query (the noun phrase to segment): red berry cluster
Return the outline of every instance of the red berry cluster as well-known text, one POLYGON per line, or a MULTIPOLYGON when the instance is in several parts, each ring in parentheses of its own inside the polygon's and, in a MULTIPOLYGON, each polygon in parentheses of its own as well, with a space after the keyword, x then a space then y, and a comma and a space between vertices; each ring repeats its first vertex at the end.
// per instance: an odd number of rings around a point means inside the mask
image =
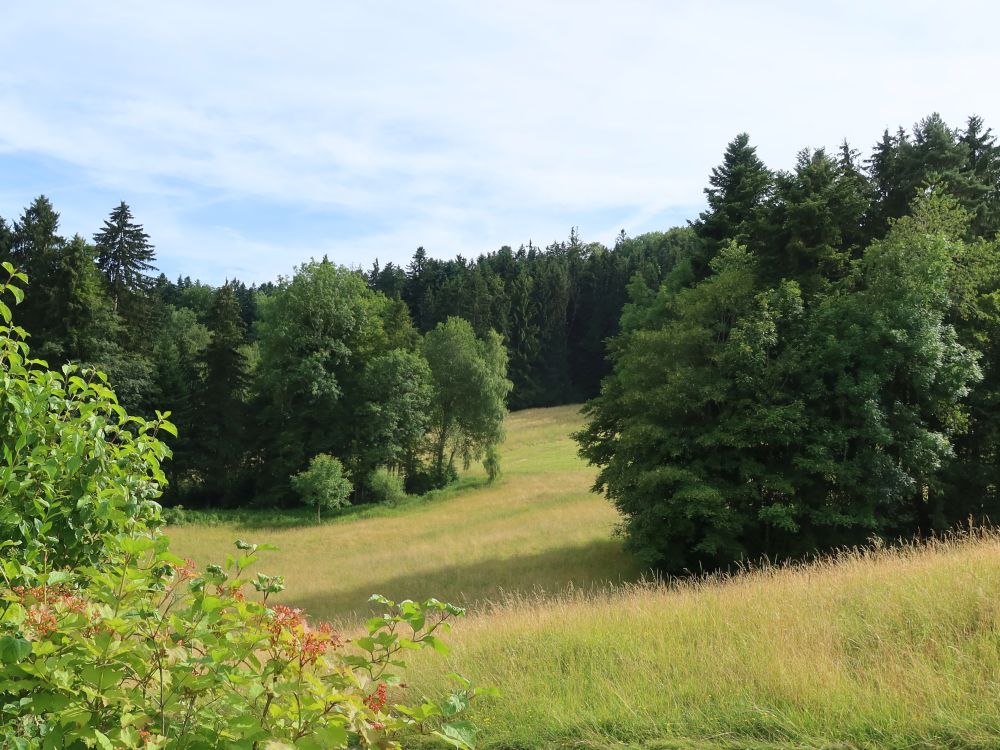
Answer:
POLYGON ((184 560, 183 565, 175 567, 175 573, 180 580, 188 580, 197 576, 197 569, 194 561, 188 558, 184 560))
POLYGON ((87 601, 78 595, 68 586, 45 586, 29 587, 18 586, 11 589, 20 603, 25 606, 25 621, 28 627, 32 629, 37 637, 45 637, 58 629, 58 612, 77 614, 86 613, 87 601))
POLYGON ((272 647, 280 650, 286 659, 297 662, 302 666, 314 664, 331 648, 339 647, 343 642, 328 623, 323 623, 316 627, 311 626, 305 619, 301 610, 283 605, 276 605, 272 608, 273 616, 268 627, 272 647))
POLYGON ((231 598, 237 602, 241 602, 245 601, 245 594, 239 584, 230 586, 221 585, 217 587, 218 596, 231 598))
POLYGON ((376 713, 380 711, 385 707, 387 700, 387 684, 380 682, 374 692, 364 698, 365 703, 369 709, 376 713))

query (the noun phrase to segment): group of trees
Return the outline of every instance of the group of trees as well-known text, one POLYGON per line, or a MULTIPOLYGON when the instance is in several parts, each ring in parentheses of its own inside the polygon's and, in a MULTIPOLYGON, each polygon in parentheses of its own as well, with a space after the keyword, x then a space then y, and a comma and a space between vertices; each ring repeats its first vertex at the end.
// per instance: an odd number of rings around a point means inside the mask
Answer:
POLYGON ((634 279, 618 333, 608 346, 613 370, 587 408, 589 423, 578 436, 584 456, 601 468, 597 485, 622 511, 628 541, 648 562, 668 571, 713 568, 766 555, 778 559, 882 537, 931 533, 971 519, 1000 518, 1000 372, 997 365, 1000 340, 1000 148, 978 117, 955 130, 934 114, 909 132, 887 133, 864 164, 846 143, 836 156, 819 149, 802 151, 792 172, 769 171, 743 134, 731 142, 707 189, 708 207, 686 232, 694 235, 694 252, 673 266, 659 285, 634 279))
POLYGON ((367 636, 345 640, 328 624, 308 619, 301 611, 272 601, 284 588, 283 577, 250 571, 267 546, 239 540, 225 562, 200 568, 172 553, 161 522, 162 463, 171 452, 161 438, 177 431, 161 412, 148 421, 124 410, 102 372, 69 364, 53 370, 34 357, 14 310, 26 299, 25 276, 6 261, 0 264, 0 534, 0 747, 33 750, 61 748, 117 748, 171 750, 276 747, 300 749, 401 747, 431 735, 460 750, 474 750, 475 726, 457 716, 478 696, 494 693, 456 675, 457 688, 437 700, 420 695, 418 705, 406 706, 387 699, 388 686, 402 682, 407 651, 445 648, 440 637, 465 610, 436 600, 393 602, 377 594, 370 599, 383 611, 367 622, 367 636))
POLYGON ((541 248, 530 243, 515 250, 507 246, 469 261, 461 256, 449 261, 429 257, 423 248, 418 248, 406 269, 387 262, 383 267, 377 261, 365 275, 371 287, 405 303, 417 328, 425 333, 451 316, 468 320, 478 335, 483 336, 492 330, 500 334, 509 353, 512 409, 580 402, 598 393, 601 378, 609 372, 605 357, 605 340, 617 332, 620 313, 626 301, 629 281, 638 273, 650 284, 658 284, 665 271, 692 252, 694 237, 684 231, 654 232, 631 239, 622 233, 610 249, 599 243, 584 243, 574 229, 567 240, 541 248))
POLYGON ((289 499, 294 475, 300 487, 329 486, 359 502, 374 498, 402 477, 411 492, 442 485, 459 462, 482 458, 494 476, 505 401, 515 408, 588 400, 589 424, 579 437, 583 454, 600 468, 598 485, 622 510, 629 543, 651 563, 670 570, 716 566, 762 554, 780 557, 883 535, 929 532, 971 517, 998 516, 1000 423, 998 230, 1000 226, 1000 148, 978 117, 955 129, 933 114, 908 131, 886 132, 866 160, 846 143, 838 150, 804 149, 790 172, 767 169, 744 134, 734 140, 710 178, 706 209, 690 226, 619 239, 611 247, 582 241, 574 230, 564 242, 499 249, 474 259, 435 260, 420 247, 405 267, 377 263, 368 271, 344 269, 325 260, 304 264, 292 277, 250 288, 234 279, 220 287, 150 275, 154 258, 149 239, 122 203, 92 240, 60 238, 57 213, 40 197, 9 225, 0 218, 0 255, 32 276, 32 292, 20 317, 34 334, 34 351, 52 362, 73 361, 101 365, 130 409, 150 415, 154 406, 169 407, 180 430, 170 468, 174 499, 215 504, 282 503, 289 499))
POLYGON ((289 503, 298 487, 303 498, 318 508, 350 497, 355 501, 377 500, 402 482, 413 492, 443 485, 456 475, 456 460, 495 459, 493 448, 501 439, 511 383, 507 378, 507 353, 498 334, 488 329, 478 336, 466 320, 449 316, 423 335, 413 326, 406 304, 369 287, 363 275, 325 260, 303 264, 293 276, 254 289, 234 280, 216 288, 183 278, 176 283, 149 275, 155 256, 148 237, 124 203, 114 210, 91 244, 78 235, 67 241, 58 234, 58 215, 47 198, 39 197, 10 225, 0 218, 0 261, 8 261, 32 278, 32 290, 19 317, 33 334, 34 351, 51 365, 77 362, 106 370, 125 406, 142 414, 168 407, 180 431, 168 469, 172 500, 220 505, 289 503), (313 482, 335 465, 341 482, 313 482), (315 488, 336 487, 331 495, 315 488))

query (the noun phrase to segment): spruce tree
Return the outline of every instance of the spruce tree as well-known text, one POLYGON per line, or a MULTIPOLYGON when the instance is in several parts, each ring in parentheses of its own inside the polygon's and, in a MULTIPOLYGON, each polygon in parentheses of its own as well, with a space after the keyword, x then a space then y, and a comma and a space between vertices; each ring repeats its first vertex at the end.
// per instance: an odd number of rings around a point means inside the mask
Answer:
POLYGON ((972 176, 979 187, 977 199, 974 205, 969 207, 972 212, 971 230, 974 236, 993 238, 1000 230, 1000 150, 991 129, 985 127, 982 118, 973 116, 968 119, 966 127, 960 136, 960 142, 965 149, 966 161, 965 167, 972 176))
POLYGON ((752 252, 759 246, 765 223, 766 205, 774 186, 773 175, 759 158, 746 133, 741 133, 729 143, 720 166, 713 168, 709 181, 711 187, 704 189, 710 209, 701 213, 694 225, 699 236, 705 241, 704 254, 696 262, 696 271, 701 278, 709 273, 708 263, 725 241, 732 240, 747 245, 752 252))
POLYGON ((37 198, 23 212, 19 220, 14 223, 11 241, 10 254, 11 261, 18 270, 27 274, 32 285, 32 294, 27 296, 19 311, 19 319, 24 327, 32 331, 36 356, 62 361, 63 347, 63 334, 56 309, 60 292, 56 287, 57 270, 66 241, 59 235, 59 216, 48 199, 43 195, 37 198))
POLYGON ((135 223, 129 206, 123 201, 111 213, 101 230, 93 235, 98 251, 97 263, 108 283, 116 311, 125 297, 142 293, 150 289, 154 282, 147 272, 154 270, 155 250, 141 224, 135 223))
POLYGON ((0 262, 11 260, 11 250, 14 239, 13 229, 1 215, 0 218, 0 262))
POLYGON ((867 213, 865 222, 867 234, 873 238, 882 238, 888 229, 890 219, 898 217, 905 213, 913 196, 909 193, 905 177, 905 168, 906 154, 911 147, 908 136, 902 128, 893 136, 886 128, 881 139, 873 149, 871 157, 865 162, 871 178, 874 194, 874 199, 867 213))
POLYGON ((247 415, 245 398, 249 381, 246 358, 241 349, 245 342, 245 325, 241 316, 241 309, 232 284, 228 282, 217 290, 207 318, 211 339, 204 353, 203 377, 196 400, 197 418, 194 433, 194 440, 205 483, 204 491, 210 502, 228 504, 233 501, 239 482, 247 415))
POLYGON ((62 339, 61 346, 65 359, 102 366, 118 332, 119 322, 110 308, 101 278, 94 262, 95 249, 77 234, 67 243, 60 253, 53 280, 52 313, 62 339))
POLYGON ((833 281, 846 275, 852 254, 861 238, 857 229, 867 206, 864 180, 853 168, 850 151, 841 154, 841 163, 829 157, 823 149, 811 151, 807 149, 800 152, 794 172, 778 174, 776 181, 776 196, 770 218, 772 235, 759 250, 762 277, 775 283, 784 278, 798 281, 806 296, 822 291, 833 281))

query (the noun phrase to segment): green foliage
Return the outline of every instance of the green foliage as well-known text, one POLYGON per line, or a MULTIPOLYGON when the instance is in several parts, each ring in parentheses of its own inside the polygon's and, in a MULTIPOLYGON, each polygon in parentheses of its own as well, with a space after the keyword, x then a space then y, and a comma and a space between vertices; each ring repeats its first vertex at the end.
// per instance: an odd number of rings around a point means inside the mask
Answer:
POLYGON ((367 407, 362 395, 365 371, 371 360, 394 348, 394 333, 387 330, 386 317, 394 310, 388 298, 369 289, 360 276, 325 260, 302 265, 291 280, 283 280, 275 292, 261 301, 261 318, 257 326, 260 348, 258 388, 264 403, 261 415, 269 440, 264 446, 266 473, 261 479, 262 496, 278 501, 283 497, 288 476, 306 463, 308 457, 319 452, 339 457, 348 467, 356 468, 371 444, 363 444, 363 420, 358 413, 367 407), (331 429, 331 425, 342 425, 343 429, 331 429))
POLYGON ((917 201, 913 216, 897 220, 886 239, 872 243, 844 278, 838 270, 825 280, 829 291, 804 299, 795 280, 769 283, 754 255, 740 245, 726 245, 711 262, 711 276, 678 292, 665 285, 656 296, 639 298, 627 315, 628 326, 612 345, 615 372, 587 408, 591 423, 578 435, 584 456, 601 467, 597 485, 623 512, 628 542, 649 562, 669 570, 714 567, 762 555, 784 557, 845 544, 863 543, 869 536, 923 533, 963 520, 967 504, 952 509, 935 489, 953 449, 953 439, 968 427, 967 395, 980 376, 977 354, 962 344, 947 317, 954 303, 951 291, 963 272, 955 259, 964 257, 965 216, 953 199, 932 194, 917 201))
POLYGON ((169 553, 166 537, 119 535, 112 538, 113 549, 101 566, 45 573, 7 558, 0 569, 0 740, 9 748, 85 747, 178 750, 182 748, 281 747, 314 750, 321 748, 400 747, 400 740, 425 728, 456 749, 474 746, 474 727, 458 715, 482 691, 463 680, 445 700, 409 700, 400 679, 406 653, 427 648, 447 653, 441 637, 463 610, 436 601, 395 603, 375 596, 387 611, 369 622, 367 636, 349 641, 326 624, 310 623, 301 611, 269 601, 283 586, 280 578, 249 571, 258 558, 258 546, 238 541, 238 554, 200 571, 169 553))
POLYGON ((400 474, 385 468, 378 468, 367 477, 366 488, 373 502, 391 505, 396 505, 407 498, 403 478, 400 474))
POLYGON ((492 444, 486 448, 483 462, 484 468, 487 472, 488 482, 492 484, 499 479, 502 473, 498 448, 492 444))
POLYGON ((246 434, 251 424, 247 401, 250 379, 247 360, 243 350, 245 339, 245 327, 233 286, 228 284, 218 289, 206 318, 211 337, 200 360, 202 377, 194 383, 192 402, 196 414, 191 425, 192 470, 201 477, 201 490, 217 504, 229 505, 237 502, 239 493, 243 488, 243 462, 247 445, 238 437, 246 434))
POLYGON ((469 323, 461 318, 450 318, 425 336, 423 351, 431 370, 434 384, 434 393, 431 432, 434 448, 434 476, 440 479, 446 476, 453 465, 456 455, 462 456, 466 464, 503 439, 503 421, 507 412, 506 399, 513 384, 506 378, 507 355, 498 334, 492 331, 483 339, 478 339, 469 323))
MULTIPOLYGON (((368 622, 368 634, 349 643, 328 625, 310 623, 301 611, 269 601, 285 587, 280 577, 249 573, 263 547, 239 541, 236 554, 201 571, 170 553, 168 538, 159 533, 160 461, 170 454, 156 433, 174 431, 164 413, 151 422, 126 414, 102 375, 65 366, 57 373, 30 357, 24 330, 14 325, 7 299, 22 300, 25 277, 4 261, 0 297, 0 519, 4 541, 0 546, 0 744, 20 750, 111 748, 158 750, 245 748, 398 748, 407 735, 427 731, 454 748, 472 748, 475 727, 458 716, 481 691, 462 679, 446 700, 407 700, 400 678, 406 652, 428 648, 446 653, 441 637, 463 610, 436 600, 394 602, 375 596, 386 612, 368 622)), ((344 497, 338 462, 329 458, 312 466, 316 490, 332 487, 344 497)))
POLYGON ((803 406, 789 381, 790 363, 783 352, 787 332, 801 325, 802 303, 798 287, 790 282, 770 291, 759 286, 756 261, 746 248, 731 243, 712 260, 712 276, 696 286, 675 293, 665 285, 649 303, 646 316, 633 315, 633 325, 613 343, 614 374, 606 382, 601 396, 586 405, 590 425, 578 435, 584 456, 602 467, 597 482, 623 513, 629 544, 650 563, 672 570, 710 566, 742 557, 760 529, 757 514, 789 490, 781 453, 801 440, 803 406))
POLYGON ((123 201, 112 211, 101 229, 93 238, 98 251, 97 264, 107 281, 116 307, 129 295, 135 295, 152 285, 148 272, 154 269, 155 252, 142 226, 134 222, 130 207, 123 201))
POLYGON ((163 478, 159 463, 170 451, 156 436, 162 431, 175 432, 165 413, 150 422, 125 413, 102 373, 65 365, 58 371, 49 370, 42 361, 31 359, 24 329, 13 325, 11 311, 2 298, 22 299, 23 293, 14 282, 27 280, 6 262, 2 270, 9 277, 0 284, 0 449, 4 461, 0 467, 0 534, 4 540, 19 546, 25 559, 34 561, 44 552, 48 564, 57 566, 80 560, 92 562, 100 557, 104 535, 114 530, 155 526, 160 508, 156 502, 163 478))
POLYGON ((950 291, 961 271, 955 260, 964 254, 965 215, 951 198, 932 194, 917 201, 913 215, 896 221, 886 238, 869 246, 855 272, 849 291, 827 297, 815 307, 804 352, 810 370, 803 380, 803 391, 812 395, 808 449, 798 462, 822 484, 816 502, 832 497, 817 514, 815 522, 828 525, 859 524, 860 533, 889 534, 938 531, 967 517, 949 508, 936 490, 939 475, 954 453, 954 437, 968 428, 967 395, 981 376, 978 353, 963 345, 946 317, 953 302, 950 291))
MULTIPOLYGON (((1000 152, 992 132, 978 116, 955 129, 934 113, 908 129, 885 133, 866 160, 846 142, 837 150, 803 149, 789 172, 768 170, 745 133, 734 138, 708 180, 708 207, 690 226, 629 237, 622 232, 611 246, 584 242, 574 229, 564 241, 501 248, 476 258, 437 259, 420 247, 405 268, 389 263, 365 274, 324 261, 304 264, 292 278, 250 287, 233 280, 218 289, 189 277, 148 279, 153 259, 151 242, 125 203, 117 207, 91 243, 60 235, 59 216, 48 199, 41 195, 13 222, 0 221, 0 260, 9 259, 33 278, 34 290, 17 317, 33 334, 33 352, 56 368, 70 362, 107 372, 122 405, 149 418, 157 405, 168 405, 179 428, 168 501, 204 505, 286 505, 295 502, 286 480, 318 452, 338 457, 354 477, 366 477, 381 465, 401 473, 413 493, 441 485, 455 476, 455 457, 470 460, 487 446, 462 445, 461 431, 448 428, 441 451, 441 411, 432 402, 436 388, 421 351, 420 338, 453 318, 463 318, 481 341, 499 333, 508 361, 511 408, 577 402, 600 395, 600 381, 612 371, 606 342, 661 314, 680 292, 714 276, 712 261, 734 242, 753 257, 755 295, 796 286, 804 312, 795 326, 817 326, 832 335, 841 294, 859 291, 867 282, 859 267, 872 241, 885 239, 895 221, 911 214, 914 197, 932 190, 950 195, 964 212, 945 317, 963 347, 981 353, 982 381, 963 397, 964 427, 946 430, 955 459, 944 457, 927 489, 980 518, 1000 511, 1000 387, 997 383, 996 244, 1000 220, 1000 152), (823 304, 832 318, 819 321, 823 304)), ((804 345, 800 333, 781 332, 767 357, 793 373, 823 365, 808 361, 823 344, 804 345)), ((757 394, 786 405, 793 390, 831 387, 797 376, 777 384, 786 394, 757 394)), ((795 460, 798 473, 819 458, 769 454, 752 458, 784 474, 783 460, 795 460)), ((785 518, 790 502, 779 498, 768 512, 785 518)), ((366 501, 363 484, 351 500, 366 501)), ((737 477, 731 466, 718 476, 737 477)), ((800 526, 803 545, 812 537, 800 526)))
POLYGON ((709 180, 710 186, 705 191, 709 208, 699 216, 695 229, 705 242, 703 254, 695 261, 699 275, 708 271, 707 264, 722 245, 731 240, 757 249, 766 230, 768 200, 774 188, 774 177, 757 155, 747 133, 741 133, 729 143, 720 166, 713 169, 709 180))
POLYGON ((360 427, 366 449, 361 459, 367 467, 382 465, 412 473, 417 470, 423 448, 423 444, 430 425, 431 404, 434 396, 434 388, 428 363, 419 353, 395 349, 373 358, 366 366, 362 386, 364 401, 359 417, 362 421, 360 427))
POLYGON ((307 469, 291 477, 291 483, 305 505, 316 508, 317 522, 321 520, 321 510, 326 509, 334 509, 346 505, 354 486, 345 474, 342 463, 336 458, 325 454, 318 454, 311 459, 307 469))

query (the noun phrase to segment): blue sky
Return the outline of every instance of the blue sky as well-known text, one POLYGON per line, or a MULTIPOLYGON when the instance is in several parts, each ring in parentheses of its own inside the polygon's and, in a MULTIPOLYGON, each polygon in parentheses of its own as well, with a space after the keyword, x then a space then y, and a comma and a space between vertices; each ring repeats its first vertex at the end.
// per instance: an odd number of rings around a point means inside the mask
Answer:
POLYGON ((866 151, 885 127, 907 126, 934 110, 956 125, 975 112, 1000 130, 1000 99, 992 79, 1000 65, 1000 48, 994 41, 1000 6, 979 2, 611 2, 267 2, 77 3, 2 3, 4 62, 0 69, 0 216, 13 219, 40 192, 54 200, 65 233, 91 235, 117 201, 126 200, 154 240, 161 269, 217 282, 234 275, 251 282, 271 279, 315 255, 366 268, 373 260, 405 262, 419 244, 438 257, 467 256, 530 240, 545 245, 578 226, 583 239, 609 242, 622 227, 631 234, 680 224, 701 209, 706 178, 732 136, 746 129, 771 167, 790 167, 800 147, 835 146, 845 137, 866 151))

